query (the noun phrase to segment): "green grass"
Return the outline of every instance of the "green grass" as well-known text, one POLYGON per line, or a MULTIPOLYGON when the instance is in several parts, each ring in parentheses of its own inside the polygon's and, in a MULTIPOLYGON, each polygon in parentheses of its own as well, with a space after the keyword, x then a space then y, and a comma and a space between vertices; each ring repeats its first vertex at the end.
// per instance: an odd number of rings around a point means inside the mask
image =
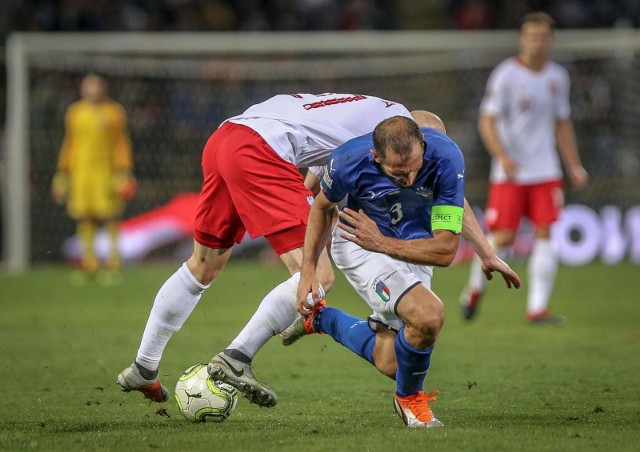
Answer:
MULTIPOLYGON (((127 269, 124 285, 103 289, 92 285, 79 288, 68 283, 68 268, 38 267, 22 277, 0 276, 0 375, 1 381, 0 450, 32 449, 51 450, 306 450, 313 451, 360 450, 532 450, 637 450, 640 439, 640 324, 640 267, 627 264, 611 267, 595 265, 577 268, 562 267, 552 304, 554 311, 565 314, 569 320, 565 327, 529 326, 524 323, 525 290, 509 291, 495 280, 476 321, 464 324, 458 313, 457 296, 469 270, 464 266, 435 271, 434 288, 447 305, 448 319, 433 357, 426 388, 442 391, 433 409, 446 428, 419 432, 405 428, 392 409, 393 382, 378 374, 370 365, 324 336, 312 336, 286 349, 274 339, 255 358, 256 373, 278 393, 280 403, 272 409, 259 408, 242 399, 232 416, 222 424, 192 424, 183 419, 173 404, 148 404, 140 394, 120 394, 115 384, 116 374, 134 358, 155 292, 176 266, 147 266, 127 269)), ((181 372, 194 362, 205 361, 225 347, 249 318, 263 295, 286 276, 284 268, 233 261, 203 298, 192 317, 167 346, 161 368, 163 382, 172 388, 181 372)), ((359 316, 367 316, 368 310, 340 275, 329 302, 359 316)), ((524 276, 524 266, 516 268, 524 276)))

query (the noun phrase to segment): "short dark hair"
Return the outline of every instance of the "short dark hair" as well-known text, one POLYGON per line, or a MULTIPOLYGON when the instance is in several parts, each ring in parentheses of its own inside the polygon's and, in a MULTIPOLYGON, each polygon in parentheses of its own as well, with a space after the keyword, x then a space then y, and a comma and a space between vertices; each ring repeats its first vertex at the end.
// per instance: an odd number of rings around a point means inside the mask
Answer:
POLYGON ((373 132, 373 144, 375 150, 381 158, 385 158, 387 150, 389 150, 401 156, 407 156, 411 154, 413 146, 416 142, 420 143, 424 141, 424 137, 417 123, 411 119, 403 116, 395 116, 384 120, 377 125, 373 132))
POLYGON ((521 27, 528 23, 534 22, 537 23, 544 23, 548 25, 552 31, 555 29, 555 20, 550 15, 546 13, 541 11, 536 11, 538 12, 533 12, 525 15, 521 22, 521 27))

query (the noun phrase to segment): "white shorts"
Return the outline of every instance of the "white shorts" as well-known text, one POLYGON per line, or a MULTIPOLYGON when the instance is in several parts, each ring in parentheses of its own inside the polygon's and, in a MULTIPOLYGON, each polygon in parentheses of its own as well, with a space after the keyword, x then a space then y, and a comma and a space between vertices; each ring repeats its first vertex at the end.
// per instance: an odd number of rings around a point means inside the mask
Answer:
POLYGON ((369 319, 369 324, 372 330, 376 330, 376 324, 381 324, 393 330, 398 331, 403 323, 397 314, 397 305, 403 295, 418 284, 422 284, 430 289, 433 272, 433 267, 412 264, 397 260, 384 254, 367 251, 356 244, 339 236, 345 232, 337 226, 334 229, 331 248, 331 255, 336 265, 344 274, 354 288, 373 310, 373 314, 369 319))

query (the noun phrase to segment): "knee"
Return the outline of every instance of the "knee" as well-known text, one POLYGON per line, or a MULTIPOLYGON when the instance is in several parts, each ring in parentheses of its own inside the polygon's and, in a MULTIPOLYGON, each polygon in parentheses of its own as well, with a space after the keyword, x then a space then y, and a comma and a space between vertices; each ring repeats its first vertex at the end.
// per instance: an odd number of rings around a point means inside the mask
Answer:
POLYGON ((497 247, 505 247, 513 245, 515 241, 516 232, 511 230, 499 230, 493 232, 493 245, 497 247))
POLYGON ((435 343, 442 328, 444 323, 444 308, 440 309, 433 309, 428 315, 424 315, 412 320, 409 326, 413 332, 414 337, 416 337, 418 343, 423 347, 429 347, 435 343))

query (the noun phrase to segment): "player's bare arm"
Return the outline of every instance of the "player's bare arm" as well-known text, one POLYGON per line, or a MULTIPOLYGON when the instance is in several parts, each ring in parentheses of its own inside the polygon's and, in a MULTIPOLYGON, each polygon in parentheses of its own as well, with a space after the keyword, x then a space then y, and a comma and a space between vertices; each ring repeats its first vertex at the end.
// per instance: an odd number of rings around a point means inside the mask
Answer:
POLYGON ((303 253, 303 257, 300 280, 297 293, 296 308, 301 315, 308 315, 311 307, 306 299, 310 292, 314 301, 319 300, 319 284, 316 275, 316 269, 318 260, 321 253, 329 239, 335 211, 335 204, 329 201, 321 191, 316 198, 310 212, 305 238, 303 253))
POLYGON ((582 165, 580 160, 575 133, 572 121, 568 119, 556 121, 556 137, 558 150, 573 188, 577 189, 581 189, 585 187, 588 181, 588 174, 582 165))
POLYGON ((320 180, 318 176, 314 173, 312 171, 308 171, 305 177, 304 183, 305 187, 311 191, 314 196, 317 196, 320 191, 320 183, 319 185, 320 180))
POLYGON ((396 259, 421 265, 431 265, 445 267, 451 264, 455 256, 459 242, 459 236, 449 231, 443 230, 435 230, 433 238, 409 240, 403 240, 384 236, 380 231, 376 223, 361 210, 357 212, 346 207, 338 216, 348 224, 341 223, 340 228, 344 230, 347 234, 341 234, 342 237, 357 244, 367 250, 386 254, 396 259))
POLYGON ((509 179, 514 179, 518 170, 518 167, 515 161, 511 158, 509 154, 502 144, 498 135, 496 119, 494 116, 481 114, 478 123, 478 130, 482 141, 489 154, 493 157, 499 160, 505 171, 509 179))
POLYGON ((461 235, 471 246, 479 257, 482 263, 482 270, 488 281, 493 279, 492 272, 496 271, 501 274, 508 288, 514 287, 518 288, 522 285, 519 276, 503 261, 498 257, 495 251, 488 241, 473 211, 466 198, 464 199, 464 209, 462 229, 461 235))

